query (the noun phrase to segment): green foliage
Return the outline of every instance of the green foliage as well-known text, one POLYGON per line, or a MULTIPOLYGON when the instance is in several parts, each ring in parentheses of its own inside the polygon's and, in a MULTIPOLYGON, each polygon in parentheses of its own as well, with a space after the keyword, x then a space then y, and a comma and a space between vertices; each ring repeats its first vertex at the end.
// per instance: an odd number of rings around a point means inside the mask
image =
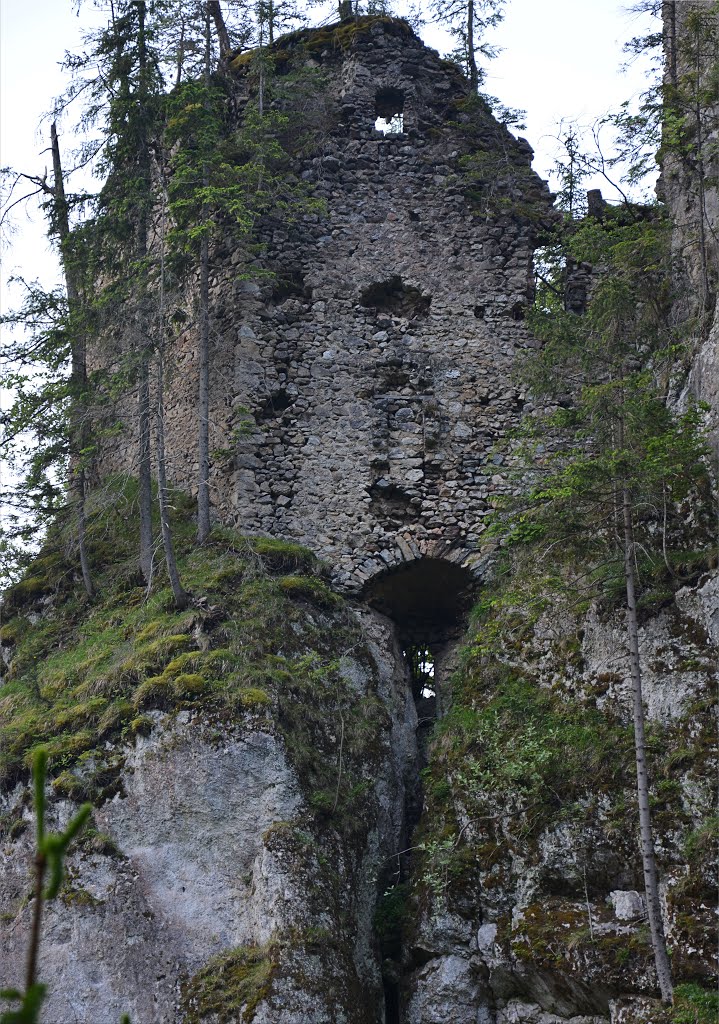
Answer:
POLYGON ((623 580, 622 493, 630 495, 639 582, 648 604, 655 603, 678 587, 683 578, 674 568, 683 560, 702 572, 712 555, 712 516, 708 450, 703 431, 703 410, 694 408, 673 416, 664 398, 679 353, 670 327, 666 224, 660 219, 628 223, 620 218, 605 225, 590 221, 569 235, 567 245, 573 259, 601 266, 588 310, 582 317, 557 309, 556 303, 541 300, 529 322, 545 343, 542 352, 522 367, 524 383, 542 403, 559 402, 556 410, 528 420, 520 448, 523 485, 520 499, 506 503, 497 531, 511 543, 533 544, 535 551, 551 552, 553 564, 581 564, 583 575, 574 577, 585 596, 605 595, 611 602, 619 596, 623 580), (703 548, 704 556, 697 561, 692 553, 703 548))
POLYGON ((684 846, 684 850, 687 860, 692 864, 700 860, 704 857, 712 855, 716 858, 719 853, 719 816, 715 815, 709 818, 687 836, 684 846))
POLYGON ((387 888, 380 899, 374 917, 374 930, 378 940, 383 958, 399 959, 402 949, 403 931, 410 912, 409 902, 410 890, 409 882, 401 882, 387 888))
MULTIPOLYGON (((185 82, 169 94, 165 141, 170 157, 171 172, 167 182, 168 206, 173 222, 167 241, 177 254, 198 252, 202 240, 220 236, 228 224, 237 244, 251 242, 256 220, 265 214, 286 222, 315 207, 305 184, 295 180, 289 172, 288 157, 282 141, 288 127, 288 116, 276 110, 250 103, 245 107, 242 125, 238 130, 231 130, 227 122, 227 83, 223 78, 185 82)), ((251 56, 253 69, 261 61, 262 88, 267 91, 273 65, 262 50, 251 56)))
POLYGON ((0 1024, 38 1024, 40 1014, 47 990, 45 985, 37 983, 31 986, 23 993, 15 989, 0 990, 0 999, 16 1002, 20 1004, 16 1009, 3 1011, 0 1015, 0 1024))
POLYGON ((670 1015, 671 1024, 714 1024, 719 1016, 719 993, 715 990, 708 990, 696 983, 677 985, 674 991, 674 1004, 670 1015))
MULTIPOLYGON (((565 701, 557 693, 538 685, 535 679, 520 675, 514 670, 496 663, 477 667, 472 674, 473 707, 464 705, 450 711, 440 730, 455 765, 452 774, 453 780, 464 794, 475 801, 490 792, 524 805, 546 802, 551 806, 573 799, 586 788, 602 779, 607 786, 627 777, 631 766, 631 735, 625 727, 582 702, 565 701)), ((464 687, 471 685, 465 678, 464 687)))

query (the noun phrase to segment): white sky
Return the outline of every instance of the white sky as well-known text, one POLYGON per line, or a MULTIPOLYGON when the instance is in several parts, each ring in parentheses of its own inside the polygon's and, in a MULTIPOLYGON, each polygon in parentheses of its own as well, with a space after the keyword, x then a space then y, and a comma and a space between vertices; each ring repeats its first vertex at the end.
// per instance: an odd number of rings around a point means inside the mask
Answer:
MULTIPOLYGON (((491 65, 485 88, 508 105, 528 110, 526 136, 536 151, 535 168, 546 177, 552 162, 552 137, 561 118, 592 120, 643 88, 639 68, 627 75, 619 74, 622 40, 639 33, 644 25, 626 11, 625 0, 508 0, 506 19, 494 37, 505 50, 491 65)), ((42 174, 50 154, 41 155, 48 142, 49 124, 38 127, 42 116, 66 82, 59 65, 66 49, 79 50, 82 29, 102 15, 86 0, 79 19, 70 0, 0 0, 0 165, 42 174)), ((3 258, 3 278, 19 270, 27 278, 39 277, 47 287, 58 280, 58 270, 45 239, 41 217, 31 220, 19 211, 17 232, 3 258)), ((442 39, 432 28, 422 33, 430 44, 442 48, 442 39)))

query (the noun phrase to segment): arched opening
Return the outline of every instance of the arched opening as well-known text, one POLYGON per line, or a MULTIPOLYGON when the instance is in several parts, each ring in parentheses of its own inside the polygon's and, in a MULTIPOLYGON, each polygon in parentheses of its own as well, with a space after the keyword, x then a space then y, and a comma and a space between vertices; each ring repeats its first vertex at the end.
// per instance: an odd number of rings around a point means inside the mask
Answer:
POLYGON ((453 651, 471 602, 474 580, 469 570, 444 559, 427 557, 403 563, 376 576, 366 584, 363 596, 372 607, 386 615, 395 623, 408 664, 412 690, 418 713, 420 747, 424 747, 426 738, 443 703, 442 686, 450 672, 448 656, 453 651))
POLYGON ((371 606, 391 618, 398 627, 403 644, 428 647, 445 641, 457 633, 468 609, 474 585, 473 576, 468 569, 441 558, 426 557, 403 563, 373 577, 364 587, 364 597, 371 606))

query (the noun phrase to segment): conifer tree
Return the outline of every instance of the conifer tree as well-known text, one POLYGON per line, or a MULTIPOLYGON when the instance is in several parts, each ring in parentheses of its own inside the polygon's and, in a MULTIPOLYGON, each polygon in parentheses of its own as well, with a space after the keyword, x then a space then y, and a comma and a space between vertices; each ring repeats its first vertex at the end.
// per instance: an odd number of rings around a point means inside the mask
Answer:
POLYGON ((158 0, 118 0, 110 26, 98 35, 91 52, 74 70, 81 72, 90 61, 103 61, 103 73, 92 82, 92 96, 87 116, 100 121, 102 145, 100 167, 108 176, 99 195, 93 224, 97 273, 110 281, 103 300, 118 307, 128 302, 132 309, 129 346, 132 379, 137 387, 137 456, 140 520, 140 569, 146 582, 151 582, 153 569, 150 366, 152 354, 151 321, 152 298, 148 284, 153 257, 151 249, 154 200, 150 155, 157 139, 162 108, 162 80, 154 35, 166 4, 158 0))
MULTIPOLYGON (((5 443, 11 445, 26 431, 32 432, 36 449, 30 462, 31 470, 26 482, 36 485, 44 471, 64 476, 66 456, 69 460, 69 486, 83 583, 88 596, 93 597, 94 591, 86 542, 85 515, 86 459, 89 448, 87 418, 86 322, 81 269, 70 227, 70 203, 67 197, 56 124, 51 125, 52 182, 48 183, 47 176, 17 175, 11 193, 20 180, 30 182, 36 190, 29 195, 43 196, 49 234, 57 242, 66 292, 62 299, 35 286, 28 290, 25 301, 20 309, 2 318, 2 322, 31 329, 30 345, 18 344, 15 338, 2 354, 11 369, 5 384, 15 388, 16 400, 5 421, 5 443), (36 413, 47 404, 53 404, 54 430, 47 431, 48 419, 43 417, 45 429, 40 431, 36 413), (19 368, 25 362, 30 368, 29 377, 23 377, 19 368), (65 370, 66 356, 70 364, 68 377, 65 370)), ((12 201, 7 204, 0 221, 16 203, 12 201)))
POLYGON ((498 53, 486 38, 486 32, 501 22, 503 18, 504 0, 432 0, 430 7, 435 21, 447 26, 458 44, 453 58, 466 67, 472 90, 477 93, 484 77, 483 72, 477 61, 478 54, 489 60, 498 53))
POLYGON ((666 378, 675 355, 668 317, 666 226, 658 219, 645 223, 586 225, 572 237, 573 256, 603 266, 585 316, 563 312, 552 295, 545 311, 535 315, 533 325, 545 342, 543 353, 524 370, 534 394, 561 403, 554 414, 537 417, 529 432, 541 442, 543 454, 525 467, 534 481, 506 517, 504 527, 508 539, 530 543, 551 554, 559 576, 570 591, 611 601, 623 600, 632 697, 640 842, 648 915, 658 983, 664 1002, 672 1001, 672 978, 661 914, 658 873, 653 840, 638 633, 638 600, 662 576, 678 587, 675 565, 688 558, 690 544, 709 545, 710 510, 706 446, 701 434, 701 412, 690 410, 679 417, 672 414, 665 403, 666 378))

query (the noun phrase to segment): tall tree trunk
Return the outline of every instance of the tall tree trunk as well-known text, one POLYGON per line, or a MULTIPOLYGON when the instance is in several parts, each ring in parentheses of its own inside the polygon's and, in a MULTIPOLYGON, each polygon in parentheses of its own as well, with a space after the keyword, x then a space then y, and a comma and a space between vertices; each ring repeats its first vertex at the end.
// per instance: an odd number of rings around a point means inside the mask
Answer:
POLYGON ((150 406, 149 354, 146 342, 146 317, 141 314, 138 331, 140 338, 140 361, 138 373, 138 461, 140 536, 140 568, 145 582, 149 584, 152 580, 153 570, 152 503, 152 489, 150 431, 151 425, 150 406))
MULTIPOLYGON (((200 257, 200 302, 198 368, 199 373, 198 408, 199 437, 198 442, 198 509, 197 513, 198 543, 205 544, 210 532, 209 461, 209 241, 207 235, 209 214, 205 204, 202 211, 203 229, 200 257)), ((210 36, 209 17, 206 13, 205 36, 205 74, 206 104, 210 83, 210 36)), ((209 171, 206 163, 203 167, 203 185, 206 189, 209 184, 209 171)))
POLYGON ((627 602, 627 612, 626 616, 633 700, 633 717, 641 848, 648 916, 658 982, 663 1002, 670 1004, 673 1000, 673 984, 664 931, 659 894, 658 877, 652 832, 646 750, 641 668, 639 655, 638 630, 635 591, 635 552, 630 494, 626 483, 622 489, 624 566, 627 602))
POLYGON ((156 405, 156 450, 158 498, 162 539, 167 569, 175 605, 178 610, 186 609, 188 602, 188 595, 182 586, 178 570, 171 529, 166 469, 164 397, 164 347, 161 343, 157 360, 156 405))
POLYGON ((230 39, 222 13, 219 0, 208 0, 206 7, 206 14, 211 16, 214 22, 219 44, 221 58, 225 58, 231 49, 230 39))
POLYGON ((475 94, 478 90, 479 81, 478 70, 476 61, 474 31, 475 0, 467 0, 467 58, 470 82, 472 90, 475 94))
POLYGON ((161 221, 160 244, 160 266, 158 328, 157 332, 158 344, 156 394, 156 451, 158 494, 161 530, 166 566, 176 608, 181 611, 188 605, 189 596, 181 584, 172 535, 168 495, 166 461, 164 395, 165 353, 165 261, 167 192, 163 186, 163 213, 161 221))
MULTIPOLYGON (((145 582, 149 584, 152 580, 153 564, 151 442, 150 378, 149 374, 150 346, 146 285, 141 268, 140 275, 137 316, 137 340, 139 356, 138 379, 138 465, 140 532, 140 567, 145 582)), ((147 59, 145 33, 145 3, 140 1, 137 5, 138 20, 139 96, 140 104, 144 105, 146 98, 147 59)), ((148 223, 149 213, 144 196, 143 203, 139 211, 136 242, 138 261, 141 265, 146 258, 148 249, 148 223)), ((139 144, 139 169, 149 198, 151 183, 149 145, 145 129, 139 144)))
POLYGON ((56 230, 60 244, 61 260, 65 281, 71 325, 71 375, 72 391, 70 421, 70 488, 76 508, 79 558, 84 587, 89 598, 95 595, 86 543, 85 489, 86 475, 83 459, 87 444, 85 418, 87 410, 85 406, 87 385, 86 346, 84 326, 79 323, 82 312, 80 294, 70 251, 70 235, 69 216, 56 123, 51 124, 51 145, 53 164, 53 205, 56 230))

